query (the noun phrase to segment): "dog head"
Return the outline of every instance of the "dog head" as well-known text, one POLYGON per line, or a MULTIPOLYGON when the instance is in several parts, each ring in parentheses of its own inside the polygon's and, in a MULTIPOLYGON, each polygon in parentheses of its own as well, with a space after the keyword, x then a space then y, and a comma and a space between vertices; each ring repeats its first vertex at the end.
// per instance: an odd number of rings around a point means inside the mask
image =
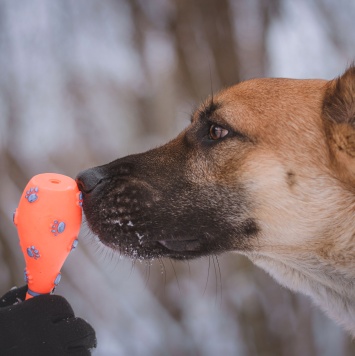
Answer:
POLYGON ((76 179, 84 196, 83 207, 89 226, 105 245, 136 258, 172 257, 178 259, 186 259, 229 251, 236 251, 247 254, 291 254, 297 251, 311 251, 319 256, 325 256, 333 246, 329 234, 344 228, 340 220, 344 210, 354 209, 355 101, 355 68, 350 68, 340 77, 332 81, 318 80, 256 79, 240 83, 209 98, 192 116, 190 125, 176 138, 162 147, 141 154, 124 157, 108 164, 82 171, 76 179))

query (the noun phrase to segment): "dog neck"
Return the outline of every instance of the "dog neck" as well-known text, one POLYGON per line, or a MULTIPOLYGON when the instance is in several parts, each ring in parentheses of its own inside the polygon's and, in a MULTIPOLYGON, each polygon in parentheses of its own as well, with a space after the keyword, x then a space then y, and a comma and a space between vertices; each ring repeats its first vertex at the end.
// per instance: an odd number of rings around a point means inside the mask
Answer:
MULTIPOLYGON (((326 243, 320 249, 316 242, 312 248, 305 248, 301 246, 290 249, 284 248, 280 248, 248 253, 245 254, 257 265, 265 270, 281 284, 290 289, 307 295, 333 319, 355 336, 355 267, 355 233, 352 223, 345 232, 333 240, 337 243, 332 244, 326 243)), ((331 241, 325 237, 324 241, 331 241)))

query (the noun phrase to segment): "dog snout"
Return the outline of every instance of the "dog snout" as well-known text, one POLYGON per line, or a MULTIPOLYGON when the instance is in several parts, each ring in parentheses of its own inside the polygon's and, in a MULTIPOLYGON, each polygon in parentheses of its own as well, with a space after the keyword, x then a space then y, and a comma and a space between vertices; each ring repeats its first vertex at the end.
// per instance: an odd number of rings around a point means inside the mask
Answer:
POLYGON ((96 168, 90 168, 79 173, 76 178, 76 182, 80 191, 84 193, 89 193, 91 192, 100 185, 104 178, 104 176, 102 172, 96 168))

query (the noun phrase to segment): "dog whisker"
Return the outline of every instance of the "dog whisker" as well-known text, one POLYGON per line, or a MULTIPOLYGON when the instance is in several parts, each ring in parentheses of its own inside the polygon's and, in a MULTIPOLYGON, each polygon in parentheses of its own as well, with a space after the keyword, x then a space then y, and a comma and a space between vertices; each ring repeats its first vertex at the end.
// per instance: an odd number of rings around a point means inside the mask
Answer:
POLYGON ((130 278, 132 274, 135 267, 136 261, 138 259, 134 258, 131 260, 131 267, 129 275, 130 278))
POLYGON ((189 274, 190 279, 191 277, 191 272, 190 263, 188 259, 187 261, 188 268, 189 274))
MULTIPOLYGON (((220 265, 217 254, 216 256, 215 254, 214 257, 216 262, 217 270, 217 278, 216 282, 218 285, 220 304, 222 301, 222 278, 220 265)), ((217 287, 216 288, 217 290, 217 287)), ((218 294, 217 295, 218 297, 218 294)))
POLYGON ((150 274, 151 262, 149 261, 148 260, 145 264, 145 288, 149 287, 148 286, 148 283, 150 278, 150 274))
POLYGON ((164 291, 166 288, 166 281, 167 283, 166 276, 166 270, 163 259, 160 256, 158 259, 160 267, 161 274, 163 275, 164 281, 164 291))
POLYGON ((212 255, 212 260, 214 269, 215 283, 215 305, 216 305, 218 297, 218 278, 216 266, 215 259, 215 255, 212 255))
POLYGON ((205 285, 203 293, 203 297, 204 296, 207 290, 209 278, 210 270, 211 260, 211 256, 208 256, 208 263, 207 276, 205 285))
POLYGON ((180 293, 181 291, 179 283, 178 276, 176 272, 176 270, 172 261, 170 257, 169 260, 172 267, 175 277, 176 281, 177 281, 177 285, 179 290, 180 293))

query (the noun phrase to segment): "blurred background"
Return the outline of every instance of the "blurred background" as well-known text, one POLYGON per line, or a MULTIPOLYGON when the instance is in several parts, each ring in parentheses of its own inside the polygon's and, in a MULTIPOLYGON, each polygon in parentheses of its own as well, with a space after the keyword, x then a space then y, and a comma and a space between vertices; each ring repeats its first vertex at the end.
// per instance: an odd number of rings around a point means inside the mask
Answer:
MULTIPOLYGON (((267 76, 306 78, 332 78, 340 74, 355 58, 355 39, 354 34, 355 2, 323 0, 148 0, 0 0, 0 295, 15 285, 21 285, 24 265, 12 216, 24 187, 33 175, 44 172, 56 172, 75 177, 80 170, 107 162, 122 156, 155 147, 172 138, 189 123, 190 114, 202 99, 224 87, 252 77, 267 76)), ((81 233, 79 247, 68 259, 63 269, 63 279, 56 291, 69 300, 77 314, 90 322, 97 331, 98 347, 93 355, 242 355, 313 355, 355 355, 355 345, 343 331, 314 307, 308 298, 287 291, 243 257, 230 254, 184 263, 167 260, 148 262, 132 261, 103 248, 84 226, 81 233)))

